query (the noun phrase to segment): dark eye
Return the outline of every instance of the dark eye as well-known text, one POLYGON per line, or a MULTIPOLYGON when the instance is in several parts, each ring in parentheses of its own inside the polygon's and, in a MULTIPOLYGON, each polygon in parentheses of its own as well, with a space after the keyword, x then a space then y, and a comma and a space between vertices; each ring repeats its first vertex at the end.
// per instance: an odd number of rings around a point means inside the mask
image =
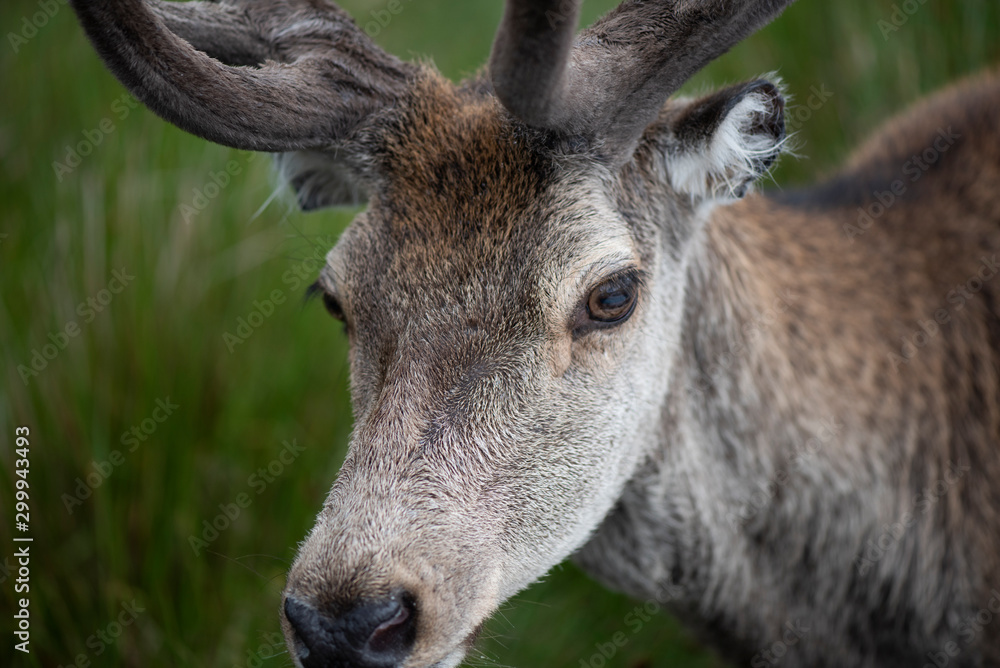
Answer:
POLYGON ((328 293, 324 293, 322 296, 323 303, 328 313, 335 318, 342 321, 345 320, 343 309, 337 299, 328 293))
POLYGON ((334 296, 326 291, 321 285, 318 280, 307 288, 304 300, 308 301, 316 297, 320 297, 326 309, 330 315, 339 320, 345 321, 344 311, 339 302, 334 296))
POLYGON ((623 322, 631 316, 636 305, 639 286, 638 271, 628 271, 610 278, 593 289, 587 299, 586 308, 587 322, 579 323, 583 326, 577 329, 585 330, 589 327, 615 325, 623 322))

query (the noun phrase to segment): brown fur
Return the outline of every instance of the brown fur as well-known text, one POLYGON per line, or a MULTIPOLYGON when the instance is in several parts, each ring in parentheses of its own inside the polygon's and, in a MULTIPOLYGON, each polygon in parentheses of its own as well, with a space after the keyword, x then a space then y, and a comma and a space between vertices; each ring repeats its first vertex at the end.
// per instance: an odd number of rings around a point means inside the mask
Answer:
POLYGON ((966 627, 1000 586, 1000 325, 1000 285, 992 275, 969 287, 1000 250, 999 78, 986 75, 933 98, 878 133, 839 174, 817 187, 778 196, 744 194, 782 150, 784 103, 777 85, 757 80, 693 100, 663 101, 693 71, 780 11, 786 1, 626 1, 567 50, 572 21, 548 27, 538 18, 556 3, 510 4, 494 53, 497 94, 488 75, 455 87, 428 66, 404 65, 376 49, 337 7, 321 2, 244 5, 139 6, 134 0, 74 1, 81 20, 116 74, 167 119, 228 145, 287 151, 279 160, 307 209, 370 196, 370 204, 332 250, 318 283, 333 312, 342 313, 350 339, 355 430, 346 462, 289 575, 282 618, 292 656, 302 666, 386 665, 449 668, 457 665, 496 606, 570 555, 609 586, 666 603, 721 652, 751 665, 791 620, 808 626, 808 639, 787 649, 782 666, 915 666, 950 642, 964 641, 954 666, 1000 666, 1000 627, 990 626, 965 642, 966 627), (619 323, 600 322, 590 310, 590 296, 627 273, 636 309, 619 323), (398 632, 385 652, 367 646, 389 622, 370 616, 399 600, 410 637, 398 632), (533 60, 556 55, 542 78, 553 94, 535 106, 522 82, 533 60), (908 514, 914 519, 870 560, 869 547, 908 514), (218 100, 190 82, 225 80, 218 100), (201 50, 235 65, 274 57, 258 69, 226 68, 201 50), (912 156, 931 147, 937 157, 914 173, 912 156), (245 114, 240 102, 265 105, 263 114, 245 114), (920 348, 899 348, 924 332, 920 348))
POLYGON ((887 125, 853 156, 845 170, 815 188, 776 196, 758 195, 718 210, 706 228, 705 262, 694 271, 687 333, 690 385, 704 388, 706 429, 727 431, 754 455, 731 454, 757 473, 733 469, 744 481, 767 481, 786 468, 817 423, 832 415, 843 425, 837 438, 819 450, 807 476, 794 477, 747 526, 756 599, 746 616, 770 608, 760 601, 796 601, 775 606, 773 619, 803 618, 815 623, 809 642, 817 652, 802 665, 816 665, 822 655, 840 656, 845 665, 887 665, 911 651, 915 663, 954 640, 965 650, 956 665, 1000 665, 1000 631, 988 627, 978 637, 982 654, 965 648, 962 624, 986 606, 1000 578, 1000 277, 989 278, 971 299, 948 301, 955 289, 977 275, 984 257, 997 261, 1000 242, 1000 133, 996 129, 996 109, 1000 107, 1000 77, 983 75, 932 98, 887 125), (919 521, 862 576, 854 564, 841 563, 842 572, 827 581, 822 575, 838 558, 853 559, 909 511, 919 521), (949 127, 962 136, 915 182, 901 170, 949 127), (858 237, 858 206, 866 208, 901 178, 909 189, 858 237), (923 515, 915 511, 914 500, 944 478, 954 462, 972 470, 923 515), (944 308, 950 319, 908 360, 900 346, 944 308), (815 611, 830 604, 842 620, 846 610, 870 609, 870 615, 844 624, 822 620, 815 611), (733 340, 748 345, 731 369, 721 371, 712 363, 733 349, 733 340), (771 326, 752 326, 778 298, 787 305, 771 326), (851 638, 853 655, 816 641, 816 635, 851 638), (819 496, 807 488, 817 484, 834 485, 839 478, 850 487, 819 496), (834 508, 848 532, 810 530, 805 527, 828 527, 834 508), (791 431, 806 434, 783 442, 774 436, 791 431), (737 391, 739 403, 725 395, 737 391))

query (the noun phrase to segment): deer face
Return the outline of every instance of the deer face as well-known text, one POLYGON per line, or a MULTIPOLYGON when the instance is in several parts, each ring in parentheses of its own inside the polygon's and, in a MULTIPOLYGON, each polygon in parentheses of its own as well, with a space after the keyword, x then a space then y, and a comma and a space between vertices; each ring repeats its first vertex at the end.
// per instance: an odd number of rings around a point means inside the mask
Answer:
MULTIPOLYGON (((706 203, 712 202, 711 173, 683 173, 701 186, 679 194, 668 180, 682 169, 666 162, 710 163, 712 140, 730 141, 711 99, 670 105, 637 150, 634 162, 614 175, 597 160, 544 145, 489 97, 462 100, 437 80, 438 94, 423 88, 419 111, 371 153, 383 161, 370 208, 351 225, 329 257, 316 285, 331 313, 345 324, 350 339, 355 432, 342 472, 289 577, 285 609, 288 635, 301 657, 341 627, 310 635, 315 615, 332 620, 361 619, 355 666, 384 646, 410 666, 451 665, 461 658, 482 622, 498 605, 580 547, 610 509, 646 451, 655 443, 681 320, 685 253, 706 203)), ((776 112, 773 86, 745 86, 715 98, 731 108, 746 100, 737 131, 760 133, 776 112)), ((726 165, 732 178, 749 178, 734 164, 726 165)), ((771 158, 780 136, 768 134, 771 158)))
MULTIPOLYGON (((413 221, 375 207, 356 222, 334 250, 319 282, 330 309, 345 320, 351 341, 352 384, 356 423, 350 451, 338 480, 289 577, 285 610, 293 646, 308 645, 309 607, 332 619, 343 619, 396 598, 411 618, 378 633, 386 619, 375 617, 361 634, 400 648, 414 641, 407 665, 452 665, 461 657, 480 624, 502 601, 533 581, 583 543, 613 503, 648 438, 637 437, 654 418, 656 383, 633 385, 643 365, 663 367, 661 340, 645 327, 658 324, 660 310, 650 303, 665 297, 646 284, 657 268, 645 266, 632 230, 596 196, 577 201, 575 214, 552 207, 566 190, 540 194, 535 202, 471 212, 477 218, 413 221), (361 261, 372 270, 344 272, 361 261)), ((439 204, 429 216, 454 216, 439 204)))
POLYGON ((511 3, 494 47, 490 79, 456 88, 429 69, 406 65, 376 49, 337 7, 303 0, 268 14, 267 3, 249 4, 237 11, 209 3, 143 5, 135 0, 78 1, 75 6, 98 49, 123 81, 164 117, 207 138, 237 147, 283 152, 281 164, 306 209, 353 200, 365 192, 371 203, 332 250, 314 288, 350 336, 355 431, 341 472, 289 575, 281 617, 292 654, 301 666, 453 666, 459 663, 486 617, 505 600, 582 546, 613 505, 642 458, 657 442, 681 323, 687 258, 709 209, 721 200, 740 196, 776 156, 784 136, 781 97, 774 85, 755 81, 695 101, 664 102, 685 76, 777 11, 778 3, 718 2, 712 20, 728 24, 718 40, 698 3, 629 3, 580 37, 573 48, 576 4, 559 26, 542 18, 560 2, 511 3), (607 44, 628 55, 607 68, 607 44), (677 67, 666 65, 676 49, 685 54, 677 67), (198 84, 215 82, 215 92, 206 98, 198 84), (254 113, 233 113, 250 100, 254 113), (258 69, 229 67, 264 62, 258 69))
MULTIPOLYGON (((657 230, 632 228, 615 207, 615 183, 600 170, 534 151, 497 105, 483 101, 463 113, 446 107, 434 115, 434 141, 392 156, 393 172, 368 212, 355 221, 331 253, 317 284, 332 313, 344 321, 350 338, 355 430, 347 462, 289 578, 288 597, 338 620, 368 602, 398 599, 412 617, 380 636, 415 634, 409 665, 452 665, 494 607, 577 549, 608 510, 636 464, 664 382, 636 382, 650 367, 665 368, 662 312, 677 295, 661 287, 657 230), (462 116, 460 128, 445 119, 462 116)), ((310 613, 294 603, 286 606, 293 645, 310 644, 295 637, 310 613)), ((422 128, 408 124, 403 143, 420 140, 422 128)))

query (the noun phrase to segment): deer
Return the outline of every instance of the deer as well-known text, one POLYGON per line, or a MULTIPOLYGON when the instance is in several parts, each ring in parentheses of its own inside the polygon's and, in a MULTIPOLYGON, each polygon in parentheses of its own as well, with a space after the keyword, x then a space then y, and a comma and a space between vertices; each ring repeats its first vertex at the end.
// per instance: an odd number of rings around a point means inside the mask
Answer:
POLYGON ((1000 76, 983 73, 932 96, 882 127, 837 172, 815 185, 775 193, 755 187, 787 147, 784 88, 774 79, 760 78, 695 97, 673 95, 694 73, 779 15, 792 0, 628 0, 578 34, 579 0, 507 0, 487 67, 461 84, 450 82, 428 64, 402 61, 381 49, 329 0, 231 0, 175 3, 156 0, 71 0, 82 26, 107 66, 136 97, 165 120, 210 142, 272 155, 303 210, 367 203, 330 252, 311 290, 348 332, 354 427, 346 460, 288 574, 279 615, 291 657, 299 667, 448 668, 460 665, 497 607, 569 557, 609 588, 662 604, 724 658, 752 666, 1000 666, 1000 280, 994 280, 1000 243, 1000 76))

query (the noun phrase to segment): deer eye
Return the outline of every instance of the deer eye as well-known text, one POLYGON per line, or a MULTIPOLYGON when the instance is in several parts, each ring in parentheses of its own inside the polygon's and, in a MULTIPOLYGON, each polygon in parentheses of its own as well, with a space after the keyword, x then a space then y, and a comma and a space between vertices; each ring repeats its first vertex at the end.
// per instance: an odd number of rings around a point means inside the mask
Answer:
POLYGON ((324 306, 329 314, 340 321, 345 321, 345 316, 343 310, 337 299, 328 293, 323 293, 322 298, 324 306))
POLYGON ((594 328, 612 326, 622 323, 632 315, 636 304, 640 281, 639 273, 634 269, 613 276, 592 289, 586 301, 586 318, 581 318, 576 329, 578 334, 594 328))
POLYGON ((307 288, 304 300, 308 301, 318 296, 322 299, 324 306, 329 314, 340 321, 345 321, 345 315, 342 307, 337 299, 323 288, 318 280, 307 288))

